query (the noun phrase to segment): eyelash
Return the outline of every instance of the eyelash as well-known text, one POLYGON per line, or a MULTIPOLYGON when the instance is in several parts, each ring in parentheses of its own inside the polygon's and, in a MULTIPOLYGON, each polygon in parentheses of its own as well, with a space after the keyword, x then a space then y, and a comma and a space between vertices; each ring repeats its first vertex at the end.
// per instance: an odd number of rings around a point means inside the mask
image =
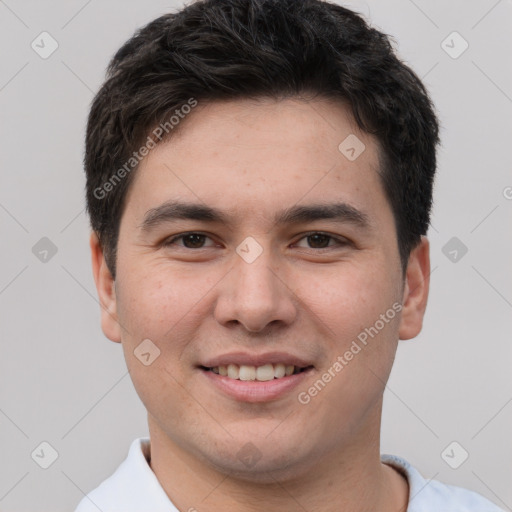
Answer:
MULTIPOLYGON (((302 236, 298 241, 300 241, 311 236, 316 235, 322 235, 327 237, 335 241, 338 247, 348 246, 351 243, 346 239, 341 237, 337 237, 328 233, 320 231, 312 231, 304 234, 302 236)), ((178 240, 182 240, 186 237, 192 235, 198 235, 210 238, 207 234, 201 232, 191 231, 192 232, 187 232, 174 236, 169 239, 164 240, 161 245, 164 247, 169 247, 173 245, 178 240)), ((320 251, 331 250, 337 246, 329 246, 328 247, 316 248, 308 248, 311 250, 316 251, 320 251)), ((193 251, 198 251, 202 249, 206 249, 209 247, 191 248, 180 246, 180 248, 187 249, 193 251)))

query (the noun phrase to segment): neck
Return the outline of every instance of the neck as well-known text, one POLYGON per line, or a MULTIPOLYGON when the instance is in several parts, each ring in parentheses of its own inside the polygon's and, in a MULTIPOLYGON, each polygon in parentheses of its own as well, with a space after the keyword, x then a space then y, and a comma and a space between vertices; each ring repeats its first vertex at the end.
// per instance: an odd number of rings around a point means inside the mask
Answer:
POLYGON ((149 418, 151 445, 151 459, 150 466, 168 496, 179 510, 210 512, 252 512, 264 510, 271 512, 306 510, 310 512, 336 512, 342 511, 360 512, 381 511, 406 512, 408 499, 408 485, 406 479, 392 468, 381 463, 379 438, 380 420, 379 416, 378 427, 371 436, 368 432, 362 432, 360 437, 363 442, 358 442, 334 451, 330 450, 313 463, 294 474, 277 474, 265 483, 240 478, 233 474, 222 472, 196 457, 173 441, 149 418))

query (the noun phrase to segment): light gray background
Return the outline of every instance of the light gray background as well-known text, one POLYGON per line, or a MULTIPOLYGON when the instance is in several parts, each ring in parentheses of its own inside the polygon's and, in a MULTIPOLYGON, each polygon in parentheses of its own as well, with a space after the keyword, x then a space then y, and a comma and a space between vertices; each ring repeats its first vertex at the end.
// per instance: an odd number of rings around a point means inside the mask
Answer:
MULTIPOLYGON (((1 225, 0 306, 1 359, 0 364, 0 510, 4 512, 73 510, 80 498, 112 473, 126 455, 131 440, 147 433, 146 415, 129 378, 120 345, 108 341, 100 331, 99 312, 88 253, 88 222, 84 211, 83 140, 87 111, 111 55, 139 26, 182 4, 176 1, 141 2, 85 0, 0 0, 0 128, 1 154, 0 221, 1 225), (44 61, 30 46, 41 31, 48 31, 60 46, 44 61), (58 453, 58 459, 45 471, 30 456, 46 440, 58 453), (56 255, 43 264, 31 250, 42 237, 48 237, 58 248, 56 255)), ((439 112, 443 128, 431 236, 433 269, 430 299, 423 332, 416 340, 401 342, 385 398, 381 451, 404 456, 426 476, 475 490, 512 511, 512 453, 510 434, 512 430, 511 339, 512 278, 511 165, 512 74, 510 61, 512 1, 376 0, 344 3, 369 17, 374 25, 395 37, 400 55, 425 80, 439 112), (449 468, 440 454, 454 440, 469 452, 469 458, 457 469, 449 468), (440 45, 455 30, 469 43, 469 48, 455 60, 440 45), (468 252, 454 264, 441 250, 455 236, 467 246, 468 252)))

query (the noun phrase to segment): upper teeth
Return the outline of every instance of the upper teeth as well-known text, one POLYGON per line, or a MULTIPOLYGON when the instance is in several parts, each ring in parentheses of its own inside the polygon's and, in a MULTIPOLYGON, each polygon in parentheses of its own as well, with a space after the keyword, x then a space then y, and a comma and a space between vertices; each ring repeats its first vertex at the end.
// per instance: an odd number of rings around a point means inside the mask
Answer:
POLYGON ((293 365, 287 365, 279 363, 277 364, 266 364, 258 367, 247 365, 242 365, 230 364, 226 366, 212 367, 211 371, 220 375, 235 379, 246 381, 267 381, 286 376, 292 375, 297 368, 293 365))

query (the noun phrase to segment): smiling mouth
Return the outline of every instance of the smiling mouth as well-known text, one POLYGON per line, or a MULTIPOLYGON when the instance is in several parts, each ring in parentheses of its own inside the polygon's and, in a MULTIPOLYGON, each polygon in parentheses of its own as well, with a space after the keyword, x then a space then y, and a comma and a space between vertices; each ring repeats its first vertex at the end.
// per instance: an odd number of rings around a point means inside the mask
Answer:
POLYGON ((243 365, 232 364, 214 367, 199 366, 204 371, 211 372, 215 374, 235 380, 246 381, 258 381, 262 382, 271 381, 275 379, 281 379, 310 370, 313 366, 300 367, 292 365, 286 365, 282 363, 275 364, 266 364, 261 366, 243 365))

